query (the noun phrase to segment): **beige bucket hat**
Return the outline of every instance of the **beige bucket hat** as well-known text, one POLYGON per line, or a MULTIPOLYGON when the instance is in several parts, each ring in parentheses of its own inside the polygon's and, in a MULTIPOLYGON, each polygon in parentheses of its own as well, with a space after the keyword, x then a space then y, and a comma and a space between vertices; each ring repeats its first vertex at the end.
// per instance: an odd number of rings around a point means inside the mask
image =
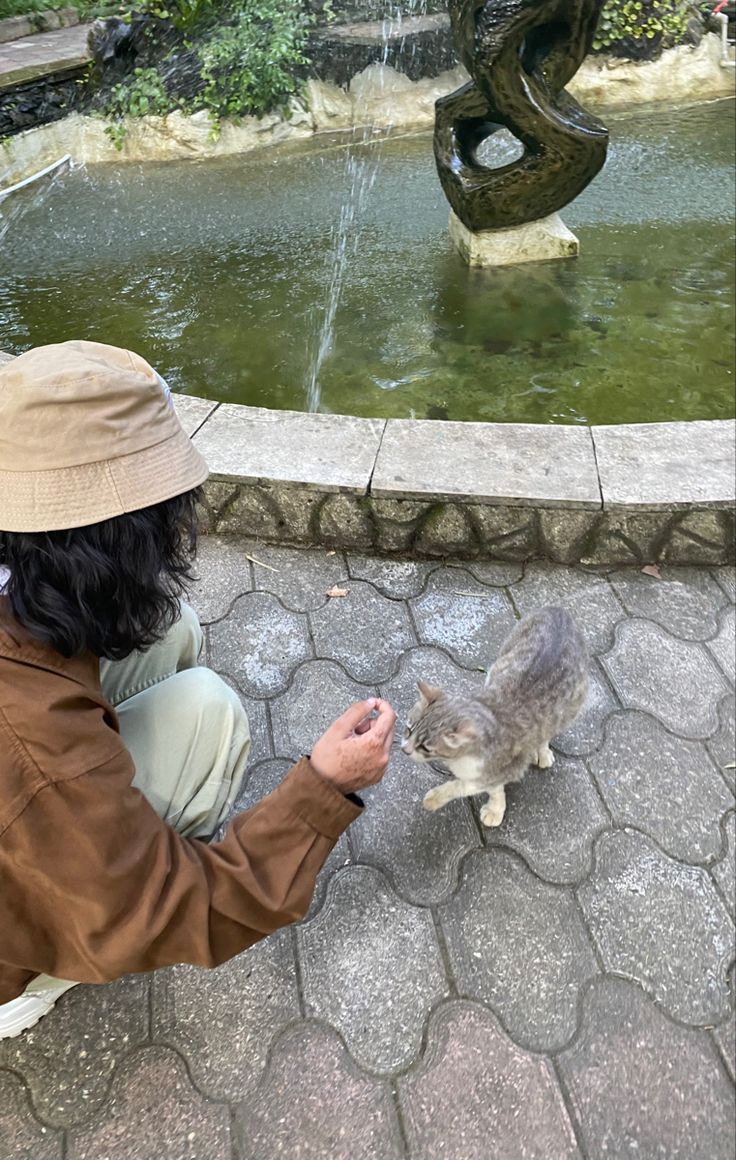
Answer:
POLYGON ((85 526, 162 502, 202 484, 209 473, 205 462, 183 430, 163 388, 161 379, 145 360, 132 352, 95 342, 73 341, 33 349, 0 368, 0 531, 39 532, 85 526))

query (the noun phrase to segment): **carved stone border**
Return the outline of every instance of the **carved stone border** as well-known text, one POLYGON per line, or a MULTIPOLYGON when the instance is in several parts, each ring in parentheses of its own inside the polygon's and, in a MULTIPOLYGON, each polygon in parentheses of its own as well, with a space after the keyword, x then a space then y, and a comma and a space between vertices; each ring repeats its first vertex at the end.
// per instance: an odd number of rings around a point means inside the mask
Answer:
POLYGON ((201 514, 205 531, 258 537, 265 542, 343 548, 422 557, 471 557, 516 561, 542 557, 564 563, 603 565, 625 563, 724 564, 735 560, 736 420, 722 420, 589 427, 364 419, 253 408, 179 395, 174 399, 179 418, 212 469, 201 514))
POLYGON ((273 543, 310 544, 405 555, 523 560, 542 556, 563 563, 613 564, 626 563, 716 564, 734 562, 734 522, 736 421, 714 421, 589 427, 363 420, 344 416, 314 416, 211 403, 178 396, 176 408, 213 471, 205 491, 204 526, 223 534, 247 534, 273 543))

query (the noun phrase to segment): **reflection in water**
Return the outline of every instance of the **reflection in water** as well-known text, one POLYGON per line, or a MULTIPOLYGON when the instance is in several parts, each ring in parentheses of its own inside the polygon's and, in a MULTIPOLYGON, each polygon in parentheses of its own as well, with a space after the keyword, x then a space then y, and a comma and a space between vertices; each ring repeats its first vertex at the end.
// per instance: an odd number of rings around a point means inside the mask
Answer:
MULTIPOLYGON (((577 423, 720 417, 733 414, 733 227, 722 209, 733 202, 733 121, 719 104, 653 117, 647 113, 611 118, 612 150, 605 171, 564 214, 582 242, 577 262, 470 271, 448 246, 446 204, 437 183, 430 134, 354 148, 355 158, 378 158, 376 178, 360 218, 360 244, 344 265, 341 296, 335 308, 331 347, 318 375, 323 409, 378 416, 577 423)), ((7 233, 0 258, 0 347, 18 352, 32 345, 81 336, 138 348, 177 389, 255 405, 303 409, 317 338, 315 307, 330 302, 334 235, 346 188, 344 138, 321 140, 266 156, 193 163, 104 166, 65 176, 43 207, 30 206, 7 233)))

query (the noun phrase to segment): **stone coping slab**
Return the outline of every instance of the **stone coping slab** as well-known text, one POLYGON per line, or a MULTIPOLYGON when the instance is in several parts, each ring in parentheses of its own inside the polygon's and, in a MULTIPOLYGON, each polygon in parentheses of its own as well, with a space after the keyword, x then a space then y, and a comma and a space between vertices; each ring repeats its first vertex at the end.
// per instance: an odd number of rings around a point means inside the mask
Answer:
MULTIPOLYGON (((176 395, 174 399, 176 413, 183 427, 188 435, 193 438, 207 420, 217 408, 218 404, 212 401, 192 396, 176 395)), ((0 365, 2 365, 2 356, 0 356, 0 365)))
POLYGON ((694 505, 717 508, 731 506, 736 498, 736 474, 734 470, 734 421, 691 421, 685 422, 599 426, 592 428, 602 489, 607 508, 650 510, 687 508, 694 505))
POLYGON ((0 44, 5 44, 32 36, 42 34, 62 28, 71 27, 79 23, 79 14, 76 8, 70 7, 62 9, 38 11, 25 15, 17 15, 0 20, 0 44))
POLYGON ((598 508, 602 507, 591 428, 529 424, 404 420, 388 420, 376 464, 370 492, 377 497, 443 500, 462 500, 518 506, 533 503, 541 507, 565 507, 598 508))
POLYGON ((0 88, 6 88, 38 76, 50 76, 56 73, 85 66, 91 60, 87 41, 90 24, 62 28, 39 35, 34 35, 3 44, 0 48, 0 88))
POLYGON ((736 473, 736 421, 625 425, 610 428, 362 419, 221 405, 207 414, 183 402, 186 423, 200 422, 193 440, 212 468, 202 511, 205 528, 224 534, 249 534, 266 542, 302 544, 439 558, 458 556, 520 561, 544 557, 563 563, 611 564, 722 564, 734 560, 734 477, 736 473))
POLYGON ((366 493, 376 460, 385 424, 383 420, 362 419, 338 415, 310 414, 224 404, 215 409, 195 438, 195 444, 210 466, 213 478, 255 484, 275 482, 333 492, 366 493))
POLYGON ((364 20, 330 25, 320 28, 316 35, 322 39, 371 44, 378 42, 382 47, 386 40, 402 40, 416 33, 450 30, 450 21, 447 13, 441 12, 414 16, 404 14, 401 19, 393 19, 389 17, 383 20, 371 21, 364 20))
MULTIPOLYGON (((722 420, 587 427, 374 419, 283 411, 219 403, 194 396, 175 395, 174 404, 184 427, 211 468, 201 512, 204 528, 222 534, 246 534, 267 543, 306 544, 436 558, 459 556, 514 561, 543 557, 559 562, 602 566, 618 564, 730 564, 735 557, 736 420, 722 420)), ((0 352, 0 367, 11 357, 0 352)))

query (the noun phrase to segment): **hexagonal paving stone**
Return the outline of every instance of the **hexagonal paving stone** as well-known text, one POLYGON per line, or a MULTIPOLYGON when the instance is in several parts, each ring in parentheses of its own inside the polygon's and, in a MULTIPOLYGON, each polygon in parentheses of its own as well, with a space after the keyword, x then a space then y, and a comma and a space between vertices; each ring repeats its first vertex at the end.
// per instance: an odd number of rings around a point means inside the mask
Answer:
POLYGON ((590 683, 586 701, 577 718, 564 732, 554 739, 554 748, 572 756, 584 756, 596 750, 602 744, 606 721, 610 714, 617 710, 618 705, 606 680, 599 669, 597 660, 592 660, 589 669, 590 683))
POLYGON ((442 1157, 446 1160, 487 1160, 491 1157, 514 1160, 571 1160, 579 1156, 574 1134, 550 1063, 519 1048, 505 1033, 491 1013, 469 1002, 452 1002, 443 1005, 431 1018, 426 1055, 416 1071, 399 1080, 399 1096, 412 1158, 442 1157))
POLYGON ((527 565, 523 579, 513 589, 514 600, 522 615, 527 615, 545 605, 559 605, 568 609, 575 619, 593 652, 600 652, 611 646, 615 625, 626 616, 606 577, 571 568, 566 568, 544 562, 534 562, 527 565))
POLYGON ((727 690, 726 682, 701 644, 679 641, 648 621, 630 620, 619 625, 613 650, 600 659, 623 704, 627 707, 651 713, 673 732, 681 736, 697 739, 707 738, 718 727, 717 704, 727 690))
POLYGON ((97 986, 80 986, 67 992, 37 1025, 17 1038, 0 1041, 0 1064, 23 1076, 30 1090, 34 1109, 48 1125, 63 1127, 82 1121, 98 1107, 106 1097, 110 1078, 120 1058, 134 1046, 148 1039, 149 976, 130 976, 116 982, 97 986))
POLYGON ((235 1135, 240 1144, 240 1153, 249 1160, 274 1160, 278 1157, 300 1160, 397 1160, 404 1155, 400 1142, 395 1112, 388 1083, 360 1074, 334 1032, 314 1024, 302 1023, 285 1032, 276 1045, 266 1074, 257 1092, 236 1109, 235 1135))
POLYGON ((545 880, 563 884, 578 881, 588 873, 592 865, 592 849, 595 838, 607 825, 608 818, 582 760, 558 757, 552 769, 543 771, 533 768, 528 771, 523 781, 507 787, 507 812, 499 828, 483 828, 487 844, 508 846, 521 854, 532 870, 545 880))
POLYGON ((636 980, 674 1016, 688 1023, 706 1024, 724 1019, 730 1010, 726 972, 733 956, 734 934, 732 923, 706 871, 671 860, 643 835, 628 830, 605 834, 597 844, 595 869, 589 880, 579 888, 580 901, 607 968, 636 980))
POLYGON ((376 686, 360 685, 349 678, 340 666, 328 661, 312 661, 298 670, 288 691, 271 702, 274 743, 278 754, 292 759, 309 752, 322 733, 354 702, 376 696, 376 686))
POLYGON ((247 558, 249 544, 244 541, 202 534, 199 539, 196 561, 193 570, 197 580, 191 589, 187 598, 197 613, 202 624, 211 623, 226 615, 237 597, 251 591, 253 587, 250 562, 247 558))
POLYGON ((723 591, 705 569, 687 568, 666 568, 660 580, 638 570, 628 569, 611 573, 610 581, 624 606, 633 615, 654 621, 675 636, 685 639, 704 640, 717 632, 719 608, 724 604, 723 591))
POLYGON ((719 664, 722 670, 733 683, 736 678, 736 609, 730 608, 722 615, 717 635, 708 642, 708 648, 719 664))
POLYGON ((588 1156, 601 1160, 642 1160, 655 1157, 670 1160, 725 1160, 733 1154, 733 1094, 706 1033, 674 1026, 634 985, 621 979, 604 978, 585 996, 580 1039, 559 1057, 559 1065, 570 1094, 588 1156))
POLYGON ((736 918, 736 813, 731 812, 725 822, 724 829, 726 848, 722 858, 712 867, 712 872, 721 889, 723 897, 732 916, 736 918))
POLYGON ((712 571, 713 576, 726 595, 732 602, 736 602, 736 568, 732 565, 714 568, 712 571))
POLYGON ((318 656, 339 661, 354 679, 365 682, 375 682, 386 679, 396 671, 401 654, 417 642, 404 604, 384 598, 370 585, 360 581, 354 581, 350 584, 348 596, 330 600, 324 608, 310 614, 310 621, 318 656))
POLYGON ((719 728, 708 740, 707 746, 723 777, 733 793, 736 794, 736 700, 732 694, 728 694, 720 702, 718 708, 719 728))
POLYGON ((7 1071, 0 1070, 0 1156, 7 1160, 63 1160, 62 1139, 60 1134, 40 1124, 33 1115, 25 1088, 18 1077, 7 1071))
POLYGON ((479 671, 469 671, 458 666, 444 653, 432 647, 421 646, 407 652, 402 658, 399 671, 392 679, 380 686, 381 695, 389 701, 397 713, 397 735, 402 737, 409 712, 418 699, 417 681, 424 680, 441 688, 451 695, 473 695, 483 686, 484 674, 479 671))
POLYGON ((524 572, 524 566, 520 563, 479 561, 481 560, 472 560, 463 563, 463 567, 477 580, 485 585, 493 587, 508 587, 517 583, 521 578, 524 572))
POLYGON ((166 1160, 231 1160, 230 1115, 227 1107, 206 1102, 192 1086, 183 1061, 173 1052, 157 1045, 139 1051, 129 1058, 116 1074, 109 1103, 92 1124, 69 1133, 67 1157, 72 1160, 140 1160, 144 1157, 160 1157, 166 1160))
POLYGON ((568 1042, 575 1030, 578 993, 585 981, 597 973, 596 960, 571 890, 540 882, 517 857, 497 849, 468 856, 460 889, 440 910, 440 920, 446 936, 451 965, 461 993, 491 1005, 516 1043, 534 1050, 555 1050, 568 1042))
MULTIPOLYGON (((290 760, 277 759, 260 763, 251 770, 245 785, 235 803, 233 813, 241 812, 250 808, 276 789, 292 765, 290 760)), ((334 872, 352 862, 347 832, 342 834, 327 859, 317 878, 314 895, 309 912, 311 917, 321 906, 328 881, 334 872)))
POLYGON ((260 544, 252 548, 254 589, 275 594, 289 610, 304 612, 321 608, 328 602, 327 591, 335 586, 346 587, 348 574, 346 562, 342 553, 334 551, 282 548, 260 544))
POLYGON ((349 830, 357 861, 375 865, 384 870, 400 895, 412 903, 428 905, 443 898, 455 888, 460 860, 467 851, 482 844, 467 801, 457 800, 436 813, 430 813, 422 807, 424 793, 445 779, 427 765, 417 765, 396 749, 392 755, 390 768, 380 785, 361 794, 367 808, 349 830))
POLYGON ((262 941, 218 968, 209 970, 188 966, 179 966, 155 973, 153 996, 153 1033, 156 1038, 179 1049, 188 1061, 194 1081, 204 1093, 216 1099, 235 1099, 256 1086, 265 1065, 270 1042, 283 1027, 300 1014, 292 935, 291 931, 283 930, 262 941))
POLYGON ((736 1011, 732 1011, 729 1019, 718 1027, 714 1029, 713 1034, 728 1072, 732 1080, 736 1083, 736 1011))
POLYGON ((234 813, 239 813, 251 808, 265 797, 276 789, 294 763, 290 759, 277 758, 261 761, 249 768, 247 776, 234 804, 234 813))
POLYGON ((257 592, 238 598, 229 616, 211 627, 209 634, 212 666, 231 675, 244 692, 253 696, 270 696, 287 687, 294 671, 299 664, 313 656, 305 615, 287 611, 273 595, 257 592))
POLYGON ((460 568, 444 568, 431 575, 424 595, 410 601, 421 642, 442 648, 460 664, 467 667, 485 670, 493 661, 517 622, 507 595, 502 590, 486 587, 460 568))
POLYGON ((369 582, 386 596, 401 600, 417 595, 424 589, 428 576, 438 565, 433 563, 356 555, 350 553, 347 562, 351 578, 369 582))
POLYGON ((673 737, 654 719, 639 713, 625 712, 610 719, 607 725, 605 744, 590 760, 590 768, 616 821, 624 825, 629 824, 649 834, 674 857, 693 862, 703 862, 717 855, 721 848, 720 818, 732 806, 733 798, 714 768, 712 760, 702 744, 673 737))
POLYGON ((247 713, 251 736, 251 750, 249 758, 249 765, 273 756, 273 745, 270 726, 266 704, 264 700, 246 697, 234 679, 225 672, 217 673, 237 694, 247 713))
POLYGON ((422 1030, 429 1008, 448 991, 430 911, 414 908, 398 899, 378 870, 357 865, 339 873, 330 882, 325 903, 315 918, 298 928, 297 934, 302 972, 306 1013, 328 1021, 341 1033, 354 1059, 361 1065, 380 1072, 406 1067, 419 1051, 422 1030))

